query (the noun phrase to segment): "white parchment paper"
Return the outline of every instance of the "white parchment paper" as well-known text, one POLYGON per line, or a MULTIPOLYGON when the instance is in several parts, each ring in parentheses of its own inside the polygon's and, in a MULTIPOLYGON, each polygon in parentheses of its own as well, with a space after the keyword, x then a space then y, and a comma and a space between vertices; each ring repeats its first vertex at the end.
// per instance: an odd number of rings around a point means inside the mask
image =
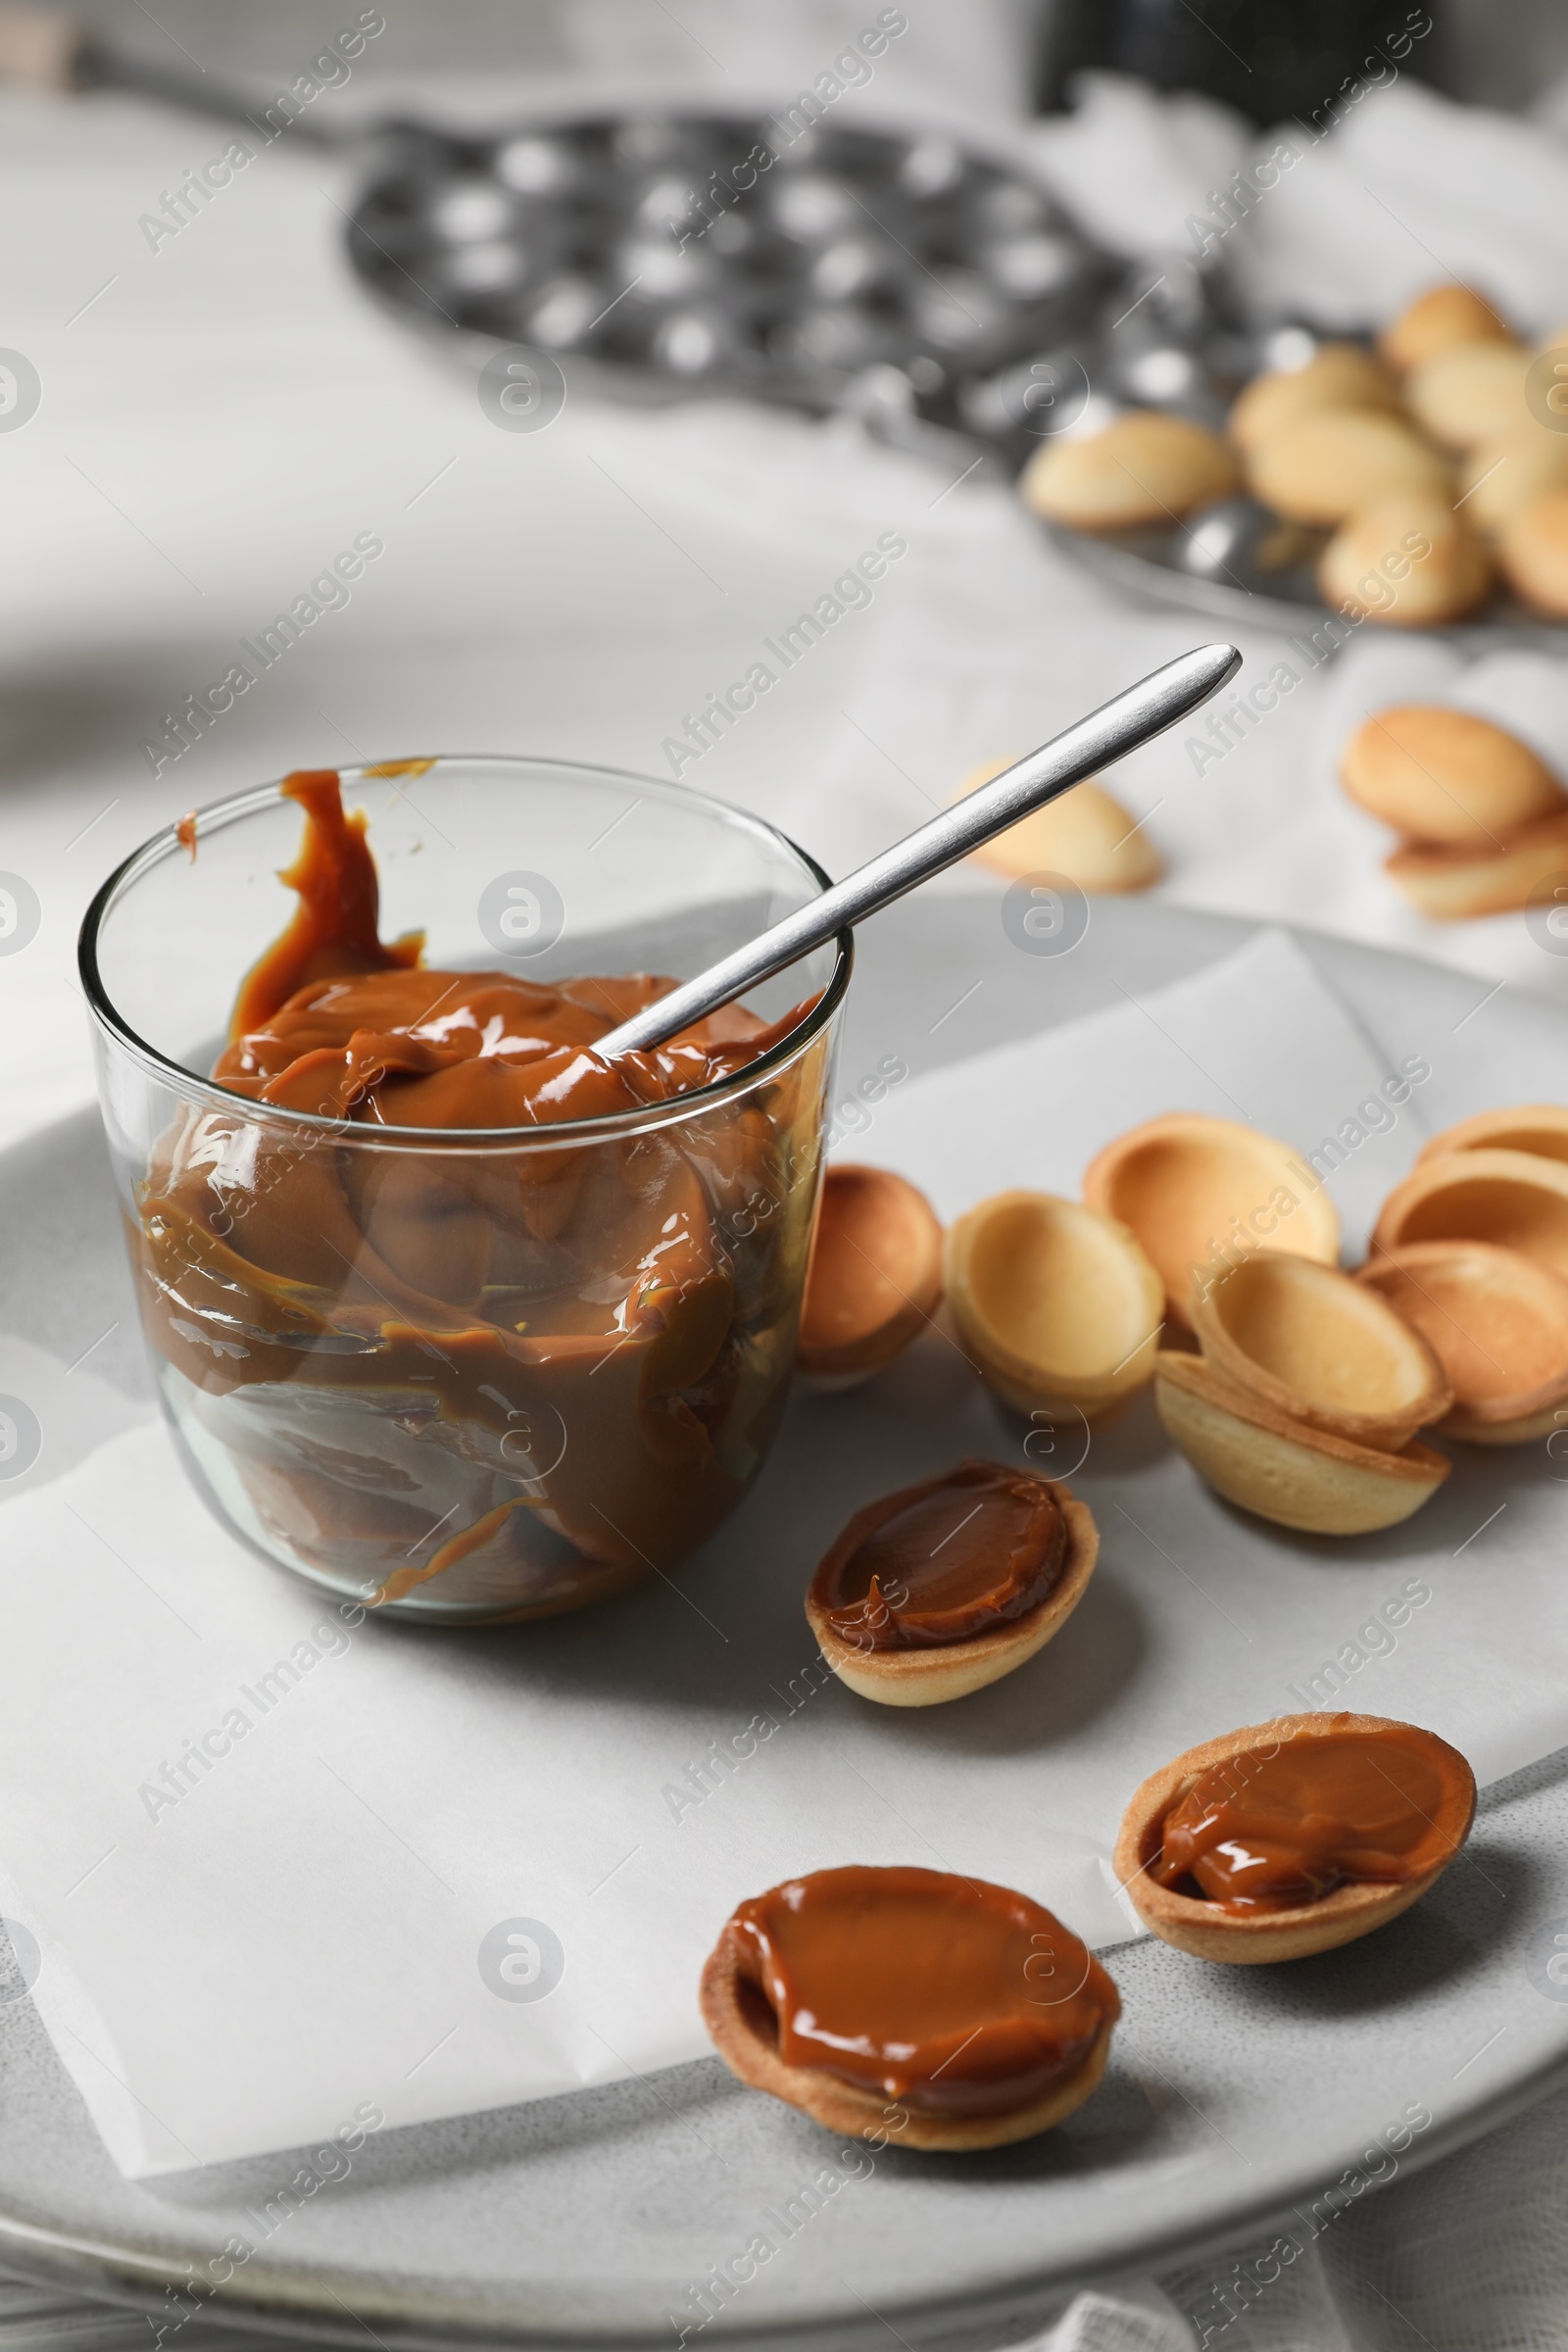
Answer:
MULTIPOLYGON (((1568 1740, 1568 1580, 1561 1572, 1563 1491, 1544 1452, 1462 1452, 1448 1486, 1405 1527, 1348 1543, 1288 1536, 1219 1503, 1162 1437, 1146 1396, 1104 1430, 1038 1432, 997 1409, 939 1332, 879 1380, 846 1396, 800 1395, 762 1482, 733 1523, 689 1569, 601 1610, 533 1627, 456 1635, 358 1622, 231 1542, 186 1486, 160 1427, 131 1427, 0 1512, 0 1903, 42 1952, 33 1997, 116 2161, 140 2176, 318 2140, 372 2103, 394 2125, 508 2103, 660 2068, 705 2051, 694 1992, 702 1960, 732 1904, 791 1872, 854 1860, 946 1865, 1023 1887, 1102 1947, 1132 1933, 1106 1863, 1125 1798, 1153 1765, 1203 1736, 1301 1705, 1336 1702, 1427 1723, 1463 1747, 1487 1782, 1568 1740), (853 1508, 972 1452, 1014 1460, 1072 1479, 1102 1528, 1102 1564, 1071 1625, 1022 1671, 956 1706, 906 1714, 866 1705, 823 1673, 800 1611, 810 1569, 853 1508)), ((1338 1134, 1348 1154, 1335 1180, 1352 1257, 1378 1200, 1420 1144, 1422 1080, 1383 1119, 1384 1080, 1421 1058, 1417 1039, 1369 1039, 1289 941, 1268 935, 1192 981, 898 1089, 855 1150, 911 1173, 949 1215, 1012 1182, 1073 1191, 1089 1153, 1131 1122, 1178 1106, 1247 1117, 1309 1151, 1338 1134)), ((1533 1090, 1501 1069, 1499 1100, 1533 1090)))

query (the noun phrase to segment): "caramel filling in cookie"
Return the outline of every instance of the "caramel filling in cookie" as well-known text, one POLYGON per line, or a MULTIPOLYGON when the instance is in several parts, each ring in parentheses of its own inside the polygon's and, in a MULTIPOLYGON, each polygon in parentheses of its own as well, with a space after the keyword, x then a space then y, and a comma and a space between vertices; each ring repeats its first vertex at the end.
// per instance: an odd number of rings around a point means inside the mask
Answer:
POLYGON ((1084 1944, 1046 1909, 1008 1888, 921 1868, 853 1866, 820 1871, 787 1883, 740 1905, 729 1924, 742 1984, 773 2017, 780 2060, 906 2104, 915 2113, 958 2118, 995 2115, 1029 2106, 1078 2069, 1120 2009, 1114 1984, 1084 1944))
POLYGON ((1049 1482, 991 1463, 969 1460, 941 1477, 892 1494, 856 1514, 824 1557, 812 1580, 811 1598, 839 1639, 859 1651, 943 1647, 1012 1623, 1042 1605, 1061 1580, 1067 1566, 1068 1537, 1065 1516, 1049 1482))
POLYGON ((1464 1836, 1470 1800, 1451 1750, 1415 1727, 1394 1725, 1244 1750, 1207 1769, 1180 1798, 1163 1820, 1160 1851, 1150 1872, 1159 1885, 1237 1913, 1285 1911, 1315 1902, 1345 1884, 1400 1884, 1424 1877, 1448 1861, 1464 1836))

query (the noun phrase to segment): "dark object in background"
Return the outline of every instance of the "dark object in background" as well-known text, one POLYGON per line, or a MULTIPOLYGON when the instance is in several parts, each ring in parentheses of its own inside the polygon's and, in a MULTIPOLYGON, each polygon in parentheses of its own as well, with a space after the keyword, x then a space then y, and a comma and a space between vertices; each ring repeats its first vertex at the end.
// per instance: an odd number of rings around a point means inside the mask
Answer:
POLYGON ((1107 70, 1141 77, 1162 90, 1192 90, 1218 99, 1264 127, 1295 117, 1308 122, 1342 92, 1347 79, 1391 78, 1394 71, 1423 73, 1422 47, 1435 27, 1431 11, 1399 0, 1058 0, 1046 35, 1040 104, 1044 112, 1061 108, 1070 76, 1086 68, 1107 70))

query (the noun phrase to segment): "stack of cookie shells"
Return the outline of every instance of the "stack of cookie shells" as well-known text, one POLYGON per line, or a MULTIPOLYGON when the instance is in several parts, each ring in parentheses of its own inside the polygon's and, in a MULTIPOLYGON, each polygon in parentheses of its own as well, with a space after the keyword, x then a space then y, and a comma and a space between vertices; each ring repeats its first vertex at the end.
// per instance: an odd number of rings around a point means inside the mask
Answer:
POLYGON ((1243 1124, 1195 1112, 1169 1112, 1115 1139, 1086 1168, 1082 1201, 1020 1188, 988 1197, 944 1229, 924 1196, 892 1172, 840 1164, 828 1172, 802 1332, 801 1369, 838 1387, 881 1371, 937 1316, 1003 1406, 1044 1424, 1100 1422, 1150 1383, 1165 1430, 1211 1488, 1253 1515, 1305 1533, 1340 1537, 1372 1533, 1408 1519, 1448 1478, 1452 1461, 1425 1436, 1494 1446, 1568 1440, 1568 1106, 1540 1104, 1486 1111, 1434 1138, 1383 1206, 1365 1264, 1342 1270, 1339 1222, 1323 1179, 1288 1144, 1243 1124))
POLYGON ((1538 890, 1568 869, 1568 793, 1536 752, 1514 734, 1478 715, 1441 705, 1398 705, 1371 714, 1346 743, 1341 756, 1341 781, 1351 800, 1396 830, 1400 844, 1385 862, 1388 875, 1422 913, 1437 921, 1464 919, 1527 906, 1538 890))
MULTIPOLYGON (((1420 295, 1379 337, 1374 349, 1351 341, 1321 342, 1302 367, 1259 374, 1236 398, 1223 435, 1186 417, 1146 411, 1125 412, 1098 432, 1049 441, 1033 457, 1018 485, 1025 504, 1048 520, 1094 533, 1182 524, 1243 487, 1301 535, 1301 553, 1315 547, 1318 584, 1326 602, 1350 616, 1404 628, 1446 624, 1477 611, 1501 578, 1537 612, 1568 618, 1568 373, 1560 432, 1549 399, 1540 408, 1527 400, 1527 378, 1538 356, 1478 292, 1450 282, 1420 295)), ((1543 350, 1568 347, 1568 328, 1543 350)))
POLYGON ((1086 1200, 1125 1220, 1158 1272, 1164 1293, 1164 1330, 1173 1341, 1149 1360, 1161 1424, 1206 1482, 1229 1500, 1274 1523, 1320 1535, 1357 1535, 1396 1524, 1419 1507, 1448 1475, 1448 1460, 1415 1436, 1452 1403, 1441 1363, 1427 1341, 1390 1302, 1339 1270, 1339 1219, 1320 1178, 1288 1145, 1245 1124, 1197 1113, 1171 1113, 1137 1127, 1108 1145, 1085 1171, 1086 1200))
POLYGON ((1568 1107, 1531 1104, 1482 1112, 1437 1135, 1425 1146, 1411 1171, 1385 1200, 1358 1282, 1378 1293, 1422 1335, 1443 1365, 1452 1403, 1437 1434, 1471 1444, 1507 1446, 1544 1442, 1551 1450, 1568 1450, 1568 1107))

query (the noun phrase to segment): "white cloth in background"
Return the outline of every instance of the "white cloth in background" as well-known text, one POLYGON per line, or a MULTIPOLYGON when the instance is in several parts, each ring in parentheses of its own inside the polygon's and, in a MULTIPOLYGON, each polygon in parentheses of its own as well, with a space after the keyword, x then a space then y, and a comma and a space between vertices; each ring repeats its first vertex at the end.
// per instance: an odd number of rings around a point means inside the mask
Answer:
POLYGON ((1286 122, 1260 135, 1228 109, 1192 95, 1162 96, 1124 76, 1093 73, 1081 76, 1077 110, 1030 131, 1030 147, 1045 177, 1112 250, 1130 256, 1198 259, 1205 238, 1190 224, 1216 220, 1213 196, 1235 172, 1288 143, 1299 159, 1252 200, 1246 219, 1211 245, 1244 300, 1263 318, 1300 315, 1343 329, 1378 325, 1420 291, 1450 276, 1478 284, 1525 333, 1552 333, 1568 315, 1568 96, 1547 97, 1538 122, 1460 105, 1389 67, 1390 79, 1343 107, 1340 127, 1286 122))
POLYGON ((1463 108, 1405 77, 1389 87, 1373 90, 1348 114, 1343 127, 1311 150, 1263 196, 1236 237, 1238 281, 1243 293, 1267 312, 1300 311, 1331 325, 1377 325, 1425 288, 1450 277, 1477 284, 1524 334, 1553 333, 1568 313, 1568 143, 1551 131, 1500 113, 1463 108))
POLYGON ((1188 219, 1208 209, 1208 196, 1243 163, 1256 135, 1250 123, 1219 102, 1195 93, 1161 94, 1128 75, 1091 70, 1074 78, 1072 112, 1039 122, 1028 134, 1030 152, 1043 178, 1095 237, 1114 252, 1131 259, 1189 249, 1188 219))

